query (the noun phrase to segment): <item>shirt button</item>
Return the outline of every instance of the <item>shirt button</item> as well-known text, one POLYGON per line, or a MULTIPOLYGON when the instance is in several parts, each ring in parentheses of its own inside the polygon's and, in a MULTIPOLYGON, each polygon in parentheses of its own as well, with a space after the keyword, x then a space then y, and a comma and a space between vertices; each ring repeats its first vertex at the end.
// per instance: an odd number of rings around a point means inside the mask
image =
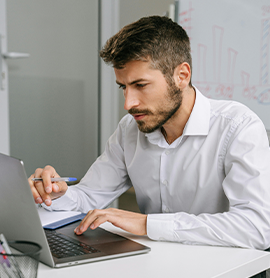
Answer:
POLYGON ((169 213, 170 212, 168 207, 166 207, 164 211, 165 213, 169 213))
POLYGON ((170 153, 170 150, 166 150, 165 153, 167 155, 171 154, 170 153))
POLYGON ((168 185, 168 181, 167 180, 163 180, 162 184, 163 183, 166 187, 168 185))

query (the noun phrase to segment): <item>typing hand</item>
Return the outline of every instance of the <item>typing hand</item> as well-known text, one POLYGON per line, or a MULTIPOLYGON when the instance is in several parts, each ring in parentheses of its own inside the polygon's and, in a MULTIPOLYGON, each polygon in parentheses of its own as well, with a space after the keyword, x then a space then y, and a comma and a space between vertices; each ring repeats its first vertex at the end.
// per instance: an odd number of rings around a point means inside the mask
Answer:
POLYGON ((138 235, 146 235, 147 231, 146 232, 146 227, 147 215, 122 210, 113 208, 99 210, 98 209, 92 210, 88 212, 88 213, 77 228, 73 231, 78 235, 79 235, 86 231, 89 226, 92 230, 96 228, 103 223, 107 221, 120 228, 131 233, 138 235))
POLYGON ((36 203, 40 204, 44 202, 47 206, 51 206, 52 200, 60 197, 64 195, 67 190, 67 183, 63 181, 57 182, 53 182, 52 183, 51 178, 55 177, 59 177, 59 176, 53 167, 47 165, 44 169, 38 168, 33 175, 30 176, 28 180, 32 193, 36 203), (32 178, 42 178, 42 180, 37 181, 33 181, 32 178))

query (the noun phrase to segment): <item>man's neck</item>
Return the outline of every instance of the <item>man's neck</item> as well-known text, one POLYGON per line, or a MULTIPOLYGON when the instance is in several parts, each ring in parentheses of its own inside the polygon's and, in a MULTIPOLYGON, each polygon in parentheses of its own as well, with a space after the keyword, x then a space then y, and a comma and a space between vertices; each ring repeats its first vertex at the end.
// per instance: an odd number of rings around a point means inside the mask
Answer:
POLYGON ((183 131, 192 111, 195 101, 196 95, 195 90, 193 87, 189 87, 184 91, 182 93, 182 101, 181 105, 177 111, 172 118, 165 123, 161 129, 162 133, 163 133, 164 137, 168 144, 172 143, 183 134, 183 131))

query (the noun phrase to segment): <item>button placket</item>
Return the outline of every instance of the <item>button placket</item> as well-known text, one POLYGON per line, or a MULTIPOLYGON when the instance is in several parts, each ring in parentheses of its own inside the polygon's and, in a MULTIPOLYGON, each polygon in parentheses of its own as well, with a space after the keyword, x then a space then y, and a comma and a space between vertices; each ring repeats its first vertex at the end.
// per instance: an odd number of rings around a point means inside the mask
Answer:
POLYGON ((169 156, 168 156, 171 152, 171 150, 167 149, 162 153, 161 158, 160 179, 160 190, 161 194, 162 210, 163 213, 167 213, 171 211, 169 210, 168 206, 168 203, 167 192, 169 184, 169 173, 170 171, 168 170, 169 164, 169 156))

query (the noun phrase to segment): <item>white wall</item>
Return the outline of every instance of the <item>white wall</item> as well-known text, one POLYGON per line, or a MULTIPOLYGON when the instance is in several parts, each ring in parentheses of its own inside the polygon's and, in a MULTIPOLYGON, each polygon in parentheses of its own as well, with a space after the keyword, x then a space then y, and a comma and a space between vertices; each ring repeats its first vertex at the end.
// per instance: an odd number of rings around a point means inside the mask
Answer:
POLYGON ((76 0, 48 0, 44 1, 28 0, 21 1, 7 0, 7 13, 8 47, 9 51, 18 51, 30 53, 30 57, 26 59, 8 61, 9 72, 10 118, 11 155, 23 159, 28 176, 38 167, 43 167, 47 164, 54 165, 61 175, 73 175, 80 179, 97 157, 98 141, 98 0, 92 1, 76 0))
POLYGON ((9 120, 8 97, 8 84, 7 80, 8 78, 7 71, 7 67, 6 60, 2 57, 2 53, 7 52, 7 47, 6 24, 6 4, 4 0, 0 0, 0 128, 1 132, 0 141, 0 153, 3 153, 9 155, 10 151, 9 134, 9 120))

